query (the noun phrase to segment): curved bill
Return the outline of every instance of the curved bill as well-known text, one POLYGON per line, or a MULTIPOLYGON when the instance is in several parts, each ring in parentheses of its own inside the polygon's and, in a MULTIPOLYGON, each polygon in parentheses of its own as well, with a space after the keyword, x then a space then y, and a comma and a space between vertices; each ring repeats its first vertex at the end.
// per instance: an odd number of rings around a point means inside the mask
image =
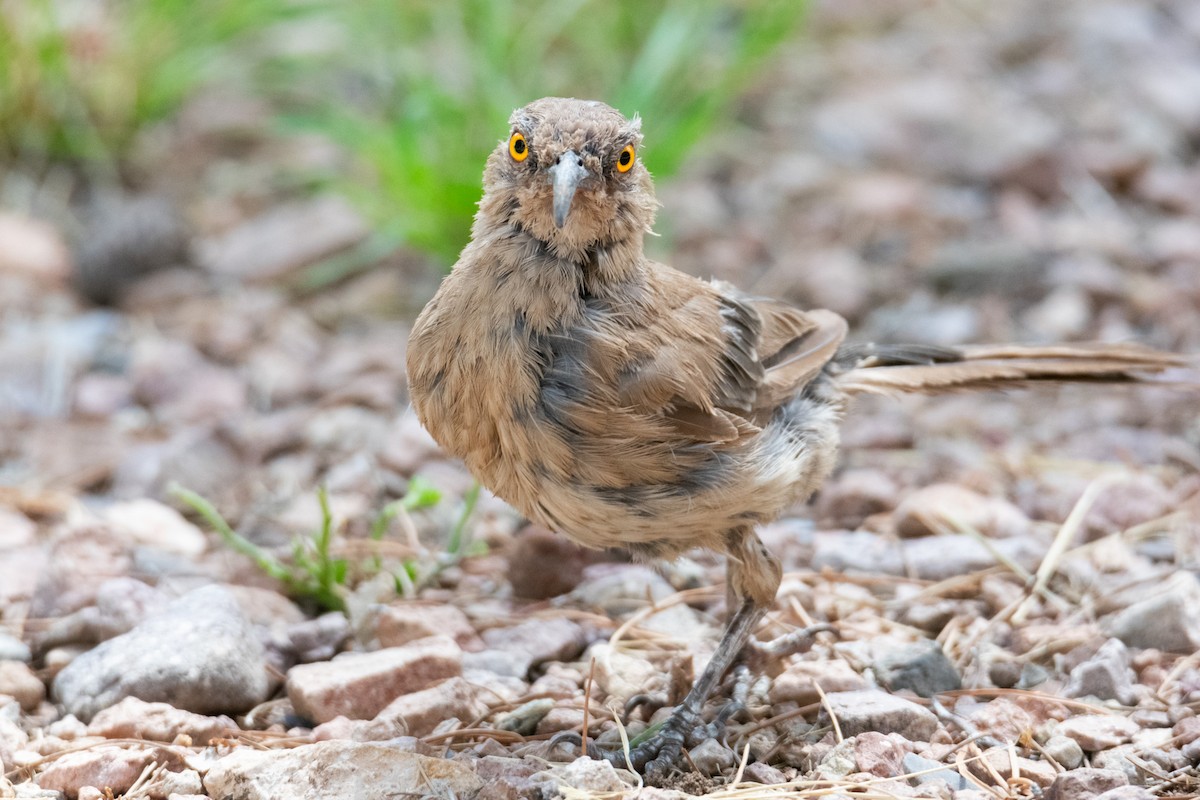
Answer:
POLYGON ((566 151, 548 171, 551 176, 553 191, 553 213, 556 226, 561 229, 566 222, 576 190, 579 184, 588 173, 582 162, 581 157, 573 151, 566 151))

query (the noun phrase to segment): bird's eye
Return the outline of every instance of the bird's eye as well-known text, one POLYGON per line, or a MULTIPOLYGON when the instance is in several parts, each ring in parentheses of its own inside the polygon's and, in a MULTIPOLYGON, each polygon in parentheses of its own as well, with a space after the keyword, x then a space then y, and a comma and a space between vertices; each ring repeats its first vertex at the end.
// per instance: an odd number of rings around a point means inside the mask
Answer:
POLYGON ((636 155, 634 145, 627 145, 621 152, 617 160, 617 168, 619 172, 624 173, 629 171, 632 167, 634 163, 636 155))
POLYGON ((511 137, 509 143, 509 152, 511 157, 518 162, 524 161, 528 157, 529 151, 525 138, 520 132, 514 132, 511 137))

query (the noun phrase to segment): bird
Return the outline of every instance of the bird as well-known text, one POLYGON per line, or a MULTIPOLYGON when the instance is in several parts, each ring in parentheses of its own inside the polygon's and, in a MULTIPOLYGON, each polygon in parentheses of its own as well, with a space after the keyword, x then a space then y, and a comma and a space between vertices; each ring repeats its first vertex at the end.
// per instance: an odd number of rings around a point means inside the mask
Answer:
POLYGON ((639 560, 671 559, 697 546, 725 554, 729 620, 713 655, 689 692, 654 735, 618 759, 649 776, 667 774, 691 745, 712 730, 702 715, 709 699, 771 605, 782 578, 781 562, 764 545, 755 531, 813 493, 835 467, 841 421, 854 395, 945 392, 1015 386, 1047 381, 1136 382, 1179 366, 1180 357, 1134 344, 959 347, 848 344, 848 322, 829 310, 809 310, 742 292, 727 282, 703 280, 648 259, 643 246, 658 209, 652 179, 642 160, 642 123, 599 101, 548 96, 513 112, 507 132, 487 159, 471 240, 411 328, 406 357, 410 400, 421 423, 446 452, 461 459, 478 481, 529 519, 590 548, 624 548, 639 560))

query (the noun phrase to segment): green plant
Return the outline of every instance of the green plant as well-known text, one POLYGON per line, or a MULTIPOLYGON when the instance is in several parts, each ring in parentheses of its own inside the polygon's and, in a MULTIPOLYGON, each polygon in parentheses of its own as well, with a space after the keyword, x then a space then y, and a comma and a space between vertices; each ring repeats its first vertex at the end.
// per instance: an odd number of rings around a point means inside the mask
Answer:
POLYGON ((644 113, 647 142, 643 158, 658 175, 674 173, 693 146, 717 124, 735 96, 775 50, 798 30, 804 8, 802 0, 475 0, 360 0, 315 11, 336 32, 324 58, 309 53, 291 63, 285 83, 295 93, 286 125, 293 131, 319 131, 343 145, 355 158, 356 169, 328 181, 355 200, 386 235, 429 250, 449 264, 465 242, 480 190, 480 175, 486 155, 505 134, 504 124, 513 108, 546 94, 600 97, 628 114, 644 113))
POLYGON ((169 118, 201 87, 218 83, 245 86, 260 63, 259 38, 274 24, 294 17, 300 8, 288 0, 115 0, 82 4, 48 0, 0 0, 0 162, 19 159, 32 166, 66 160, 94 171, 117 172, 136 136, 150 125, 169 118))
MULTIPOLYGON (((310 601, 323 610, 344 610, 346 594, 355 568, 364 578, 385 571, 393 575, 398 593, 408 596, 444 568, 478 552, 470 547, 465 530, 478 498, 479 488, 477 484, 468 492, 444 553, 431 554, 420 545, 409 521, 407 528, 413 553, 396 564, 390 564, 376 554, 362 564, 352 564, 351 560, 338 554, 334 539, 335 526, 326 491, 322 486, 317 493, 321 514, 320 526, 309 536, 298 536, 293 540, 290 560, 286 561, 236 532, 214 506, 204 497, 183 487, 172 486, 169 493, 203 519, 231 549, 251 559, 263 573, 282 583, 293 597, 310 601)), ((409 512, 439 504, 442 493, 419 476, 411 481, 405 496, 386 505, 371 524, 370 540, 380 542, 394 518, 406 520, 409 512)))

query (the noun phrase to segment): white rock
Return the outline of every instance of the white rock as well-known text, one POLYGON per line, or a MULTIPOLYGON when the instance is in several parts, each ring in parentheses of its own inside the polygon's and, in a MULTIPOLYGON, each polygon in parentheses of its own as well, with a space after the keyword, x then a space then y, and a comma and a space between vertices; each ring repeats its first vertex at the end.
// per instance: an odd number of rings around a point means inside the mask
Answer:
POLYGON ((469 767, 452 760, 428 757, 382 745, 341 740, 331 740, 287 750, 264 750, 241 748, 216 762, 204 776, 204 787, 210 797, 235 797, 241 800, 358 800, 369 797, 434 796, 439 797, 473 797, 484 784, 469 767))
POLYGON ((207 542, 203 533, 174 509, 151 499, 138 499, 114 504, 105 510, 104 518, 116 533, 131 543, 191 557, 199 556, 206 550, 207 542))

